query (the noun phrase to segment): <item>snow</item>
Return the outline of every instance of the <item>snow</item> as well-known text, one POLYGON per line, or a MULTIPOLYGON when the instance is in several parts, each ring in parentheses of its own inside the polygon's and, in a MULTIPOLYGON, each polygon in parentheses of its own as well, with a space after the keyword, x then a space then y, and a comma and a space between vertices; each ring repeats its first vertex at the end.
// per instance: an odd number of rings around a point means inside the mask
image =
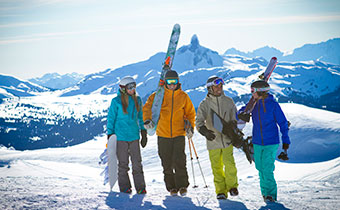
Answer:
MULTIPOLYGON (((117 183, 110 193, 108 185, 103 186, 103 178, 99 175, 104 167, 98 165, 99 155, 103 152, 107 140, 105 135, 98 136, 87 142, 72 147, 21 151, 0 147, 0 209, 237 209, 337 209, 340 203, 340 154, 335 158, 325 161, 294 163, 276 161, 275 175, 278 185, 278 202, 274 204, 265 204, 262 199, 260 191, 258 174, 253 164, 249 164, 241 150, 233 149, 238 172, 240 196, 230 197, 225 201, 218 201, 215 197, 212 172, 204 138, 195 131, 194 138, 194 143, 208 188, 204 188, 204 183, 195 156, 193 160, 195 173, 195 183, 199 188, 191 188, 194 184, 188 146, 186 144, 187 164, 190 184, 187 196, 170 197, 165 188, 160 160, 157 151, 157 140, 156 136, 149 137, 147 146, 141 150, 147 191, 147 195, 139 195, 134 192, 130 195, 119 193, 117 183)), ((314 135, 318 133, 318 129, 325 130, 324 141, 333 141, 340 146, 340 118, 338 113, 315 109, 296 104, 281 104, 282 108, 286 114, 288 119, 294 122, 291 129, 306 132, 312 131, 314 135), (335 139, 330 138, 336 133, 335 139)), ((292 146, 300 141, 292 134, 292 146)), ((309 154, 317 153, 319 148, 308 150, 309 154)), ((247 125, 245 129, 246 134, 250 132, 251 126, 247 125)), ((289 149, 288 154, 293 156, 293 150, 289 149)))
POLYGON ((21 119, 33 116, 40 119, 54 120, 59 117, 68 118, 72 117, 76 119, 83 120, 84 116, 88 116, 91 110, 91 115, 102 116, 109 106, 111 99, 114 95, 109 97, 105 95, 96 94, 92 94, 91 96, 82 95, 69 97, 58 97, 59 94, 58 91, 51 93, 41 93, 40 95, 33 97, 28 97, 14 98, 5 102, 0 105, 0 118, 4 118, 21 119))

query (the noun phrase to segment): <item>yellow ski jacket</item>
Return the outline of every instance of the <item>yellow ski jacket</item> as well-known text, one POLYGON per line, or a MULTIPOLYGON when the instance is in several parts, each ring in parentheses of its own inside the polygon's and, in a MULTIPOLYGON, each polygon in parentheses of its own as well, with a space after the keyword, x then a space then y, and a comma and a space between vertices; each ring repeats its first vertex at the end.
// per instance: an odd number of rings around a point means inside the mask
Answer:
MULTIPOLYGON (((179 136, 185 136, 186 134, 184 124, 184 120, 188 119, 194 129, 195 125, 195 118, 196 114, 195 109, 189 96, 184 91, 179 88, 173 91, 165 87, 164 96, 161 108, 160 115, 156 131, 157 136, 168 138, 173 138, 179 136)), ((152 95, 150 95, 147 101, 143 107, 143 120, 152 120, 152 113, 151 109, 155 95, 155 91, 152 95)))

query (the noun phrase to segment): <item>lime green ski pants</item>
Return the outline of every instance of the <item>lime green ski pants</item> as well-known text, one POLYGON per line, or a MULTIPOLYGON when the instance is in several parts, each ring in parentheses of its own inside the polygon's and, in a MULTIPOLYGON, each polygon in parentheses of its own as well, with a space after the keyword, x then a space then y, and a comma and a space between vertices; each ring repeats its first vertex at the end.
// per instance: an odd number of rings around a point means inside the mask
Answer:
POLYGON ((231 144, 228 148, 209 150, 209 156, 211 164, 212 171, 214 176, 214 180, 215 190, 216 194, 223 193, 228 197, 228 193, 231 188, 237 188, 238 186, 237 171, 233 155, 233 147, 231 144))
POLYGON ((276 201, 277 199, 277 185, 274 176, 275 164, 275 156, 276 156, 279 145, 280 144, 269 145, 263 146, 254 144, 254 156, 255 166, 256 168, 259 172, 260 184, 261 192, 263 196, 272 196, 276 201))

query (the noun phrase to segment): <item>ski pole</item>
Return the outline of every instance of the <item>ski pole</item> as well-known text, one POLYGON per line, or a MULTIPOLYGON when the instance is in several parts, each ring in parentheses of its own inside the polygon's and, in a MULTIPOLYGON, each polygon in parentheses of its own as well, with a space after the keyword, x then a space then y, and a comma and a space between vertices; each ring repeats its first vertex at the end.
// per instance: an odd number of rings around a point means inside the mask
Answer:
POLYGON ((197 188, 198 186, 196 184, 195 179, 194 168, 193 163, 193 159, 191 147, 191 143, 189 139, 189 149, 190 153, 191 163, 192 171, 194 184, 193 188, 197 188))
POLYGON ((192 138, 191 139, 190 137, 189 142, 191 141, 192 146, 196 156, 197 162, 198 162, 201 173, 203 179, 205 184, 205 188, 207 188, 208 187, 206 183, 202 169, 199 161, 199 158, 196 151, 195 147, 193 143, 192 138))

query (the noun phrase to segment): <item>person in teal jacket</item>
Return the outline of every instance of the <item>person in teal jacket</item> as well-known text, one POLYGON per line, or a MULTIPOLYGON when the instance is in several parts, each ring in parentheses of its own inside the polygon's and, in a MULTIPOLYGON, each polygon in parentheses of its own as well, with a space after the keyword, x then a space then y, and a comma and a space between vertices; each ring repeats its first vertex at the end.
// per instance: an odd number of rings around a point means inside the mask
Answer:
POLYGON ((140 97, 136 95, 136 81, 131 77, 124 77, 119 84, 120 88, 116 97, 112 99, 107 118, 107 134, 108 140, 111 135, 116 135, 117 139, 117 144, 116 151, 118 162, 118 183, 120 192, 131 193, 131 185, 128 173, 129 169, 129 158, 131 158, 132 166, 132 173, 134 181, 134 185, 138 194, 144 194, 146 193, 144 176, 140 148, 139 146, 140 132, 142 137, 141 142, 141 146, 144 148, 147 142, 147 134, 143 122, 142 102, 140 97))
MULTIPOLYGON (((283 149, 287 150, 291 142, 288 134, 289 128, 289 124, 280 106, 269 92, 270 88, 269 84, 266 81, 260 80, 252 83, 251 90, 253 96, 257 102, 252 111, 251 114, 253 124, 252 141, 254 149, 254 160, 256 169, 259 171, 260 185, 262 195, 265 202, 275 202, 277 199, 277 185, 274 177, 275 159, 280 142, 279 127, 282 135, 283 149)), ((247 122, 250 117, 250 114, 242 114, 246 106, 243 106, 238 113, 238 118, 247 122)))

